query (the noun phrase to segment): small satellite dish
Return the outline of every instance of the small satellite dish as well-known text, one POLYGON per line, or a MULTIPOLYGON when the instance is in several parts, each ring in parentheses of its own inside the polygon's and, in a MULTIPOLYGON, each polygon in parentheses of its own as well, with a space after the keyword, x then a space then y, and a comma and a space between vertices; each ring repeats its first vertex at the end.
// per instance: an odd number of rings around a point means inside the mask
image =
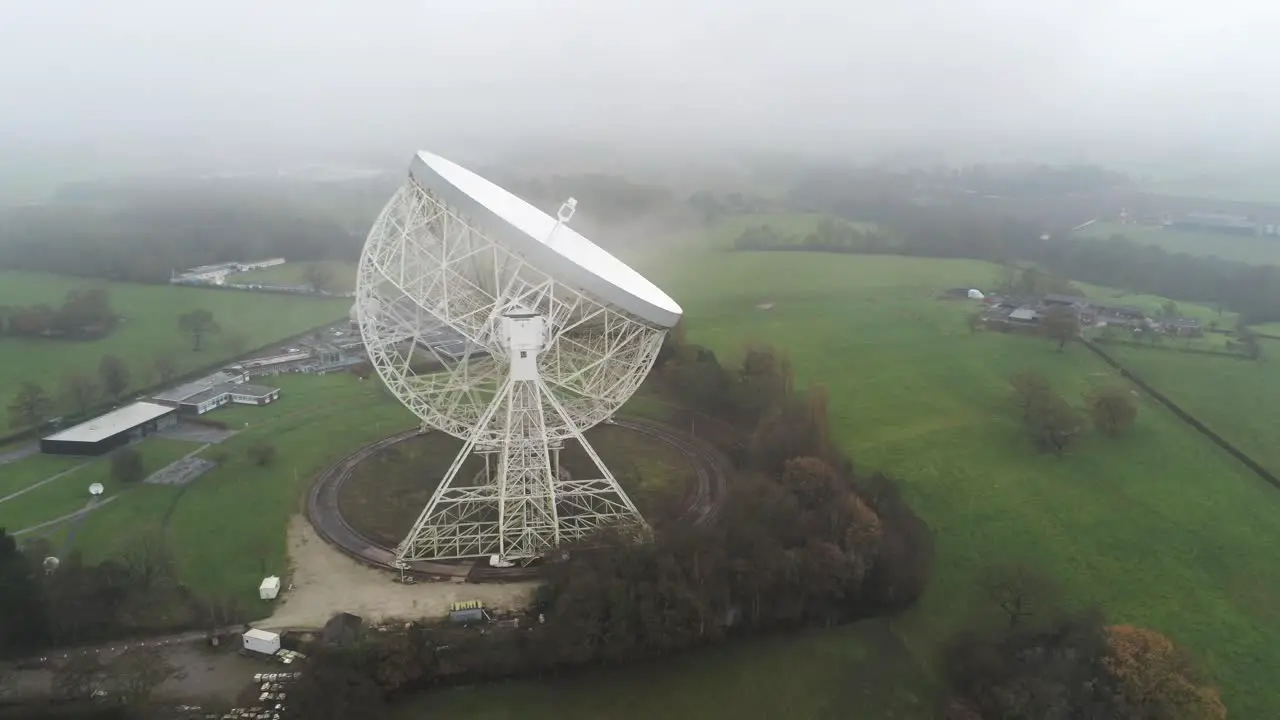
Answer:
POLYGON ((42 564, 43 568, 46 573, 51 573, 59 568, 60 561, 57 557, 49 556, 44 559, 42 564))
POLYGON ((104 491, 104 486, 100 483, 94 483, 89 486, 89 493, 93 496, 97 497, 102 495, 104 491))
POLYGON ((976 289, 970 289, 967 294, 969 299, 977 300, 981 300, 985 298, 985 295, 980 291, 976 289))

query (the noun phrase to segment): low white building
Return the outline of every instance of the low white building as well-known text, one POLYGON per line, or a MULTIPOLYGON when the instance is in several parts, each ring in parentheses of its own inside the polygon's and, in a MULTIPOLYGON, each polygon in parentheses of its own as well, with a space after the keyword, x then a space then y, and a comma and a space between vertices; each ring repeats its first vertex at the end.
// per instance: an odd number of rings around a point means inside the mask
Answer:
POLYGON ((286 263, 285 258, 271 258, 265 260, 236 264, 237 269, 242 272, 267 268, 282 265, 286 263))
POLYGON ((176 423, 175 408, 151 402, 135 402, 41 439, 40 448, 43 453, 93 456, 100 455, 176 423))
POLYGON ((280 634, 254 628, 243 633, 243 646, 245 650, 269 656, 273 655, 280 651, 281 647, 280 634))
POLYGON ((278 596, 281 586, 281 579, 277 576, 270 576, 265 578, 260 585, 259 591, 261 600, 273 600, 278 596))

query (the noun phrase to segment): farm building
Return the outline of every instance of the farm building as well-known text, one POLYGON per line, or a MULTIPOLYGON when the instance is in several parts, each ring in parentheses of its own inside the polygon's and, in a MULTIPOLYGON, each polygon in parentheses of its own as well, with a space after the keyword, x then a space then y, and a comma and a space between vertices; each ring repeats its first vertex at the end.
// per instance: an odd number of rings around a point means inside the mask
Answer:
POLYGON ((168 406, 144 401, 130 404, 42 439, 40 443, 41 452, 52 454, 97 456, 176 423, 177 409, 168 406))
POLYGON ((1166 334, 1175 335, 1181 337, 1199 337, 1203 336, 1203 331, 1200 323, 1197 319, 1188 317, 1176 317, 1164 319, 1160 323, 1161 327, 1166 334))

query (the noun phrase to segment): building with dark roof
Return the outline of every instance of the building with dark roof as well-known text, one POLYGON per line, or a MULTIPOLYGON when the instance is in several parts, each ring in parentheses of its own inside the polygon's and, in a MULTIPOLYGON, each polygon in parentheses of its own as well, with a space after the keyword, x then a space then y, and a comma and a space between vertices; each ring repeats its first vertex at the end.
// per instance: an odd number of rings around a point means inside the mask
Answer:
POLYGON ((188 397, 177 404, 178 411, 185 415, 201 415, 219 407, 232 403, 239 404, 262 405, 269 404, 279 398, 280 389, 244 383, 225 383, 188 397))

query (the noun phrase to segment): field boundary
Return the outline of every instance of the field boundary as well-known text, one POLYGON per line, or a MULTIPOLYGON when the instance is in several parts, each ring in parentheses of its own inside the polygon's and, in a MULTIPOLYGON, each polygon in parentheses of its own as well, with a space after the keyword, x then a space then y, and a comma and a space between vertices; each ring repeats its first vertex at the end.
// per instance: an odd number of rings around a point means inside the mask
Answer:
POLYGON ((1122 376, 1132 382, 1162 405, 1168 409, 1177 417, 1234 457, 1265 481, 1280 490, 1280 479, 1255 460, 1178 405, 1172 400, 1152 386, 1135 373, 1124 366, 1091 341, 1082 339, 1082 344, 1101 358, 1106 363, 1120 372, 1122 376))
POLYGON ((1253 358, 1241 353, 1226 351, 1209 350, 1201 348, 1178 347, 1173 345, 1161 345, 1153 346, 1149 344, 1136 341, 1098 338, 1094 338, 1090 341, 1098 345, 1112 345, 1133 347, 1145 350, 1150 350, 1219 357, 1227 357, 1239 360, 1253 361, 1253 358))

